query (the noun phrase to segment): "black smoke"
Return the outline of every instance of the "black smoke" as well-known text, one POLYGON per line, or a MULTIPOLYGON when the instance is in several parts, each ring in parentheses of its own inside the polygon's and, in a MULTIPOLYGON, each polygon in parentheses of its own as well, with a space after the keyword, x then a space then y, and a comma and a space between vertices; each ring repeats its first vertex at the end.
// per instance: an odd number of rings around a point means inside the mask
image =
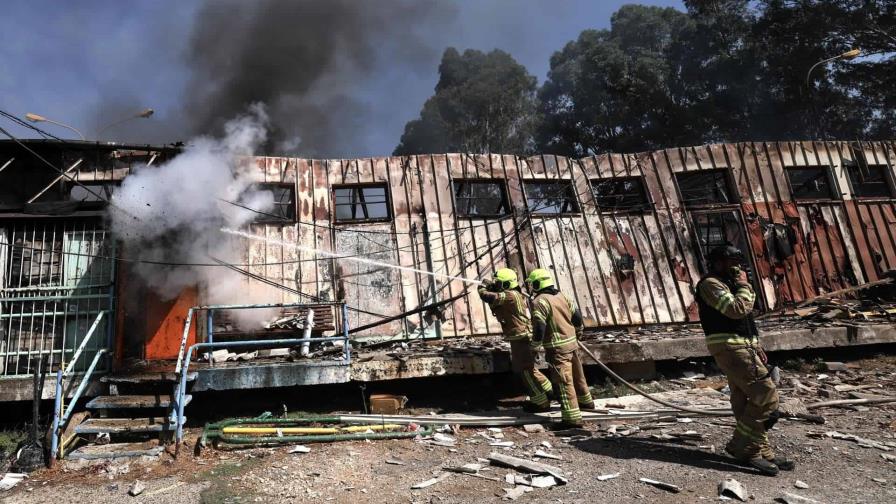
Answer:
POLYGON ((272 130, 263 151, 271 155, 297 153, 313 157, 347 156, 364 147, 359 138, 375 127, 381 113, 389 109, 372 100, 401 100, 401 96, 377 94, 377 98, 365 91, 372 81, 381 81, 387 72, 394 78, 404 73, 430 73, 442 48, 429 45, 427 34, 455 16, 454 7, 431 0, 388 0, 366 1, 342 0, 264 0, 248 2, 236 0, 208 0, 198 11, 186 56, 192 74, 186 90, 185 112, 193 134, 217 133, 226 121, 244 112, 251 103, 262 102, 267 106, 272 130))

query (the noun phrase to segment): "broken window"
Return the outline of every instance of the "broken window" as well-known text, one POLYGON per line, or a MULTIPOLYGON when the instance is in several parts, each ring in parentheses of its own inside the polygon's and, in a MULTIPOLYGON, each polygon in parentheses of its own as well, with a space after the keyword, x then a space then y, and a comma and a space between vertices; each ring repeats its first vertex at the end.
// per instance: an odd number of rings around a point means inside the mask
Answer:
POLYGON ((507 197, 505 184, 501 181, 481 180, 453 180, 456 213, 458 217, 495 217, 509 214, 509 205, 507 197))
POLYGON ((557 180, 555 181, 524 181, 523 185, 527 203, 527 210, 532 213, 554 215, 570 213, 576 213, 580 212, 572 180, 557 180))
POLYGON ((888 174, 888 166, 884 164, 868 164, 861 154, 857 161, 846 161, 843 166, 847 173, 854 198, 891 198, 893 195, 888 174))
POLYGON ((798 200, 834 199, 834 195, 827 166, 811 166, 809 167, 788 167, 785 169, 793 198, 798 200))
POLYGON ((335 218, 336 222, 369 221, 381 221, 390 219, 388 192, 386 184, 373 184, 369 185, 334 186, 333 192, 334 196, 335 218))
POLYGON ((596 205, 602 211, 641 211, 647 209, 649 204, 642 177, 623 177, 625 178, 597 179, 591 181, 592 190, 596 205))
POLYGON ((290 222, 295 221, 296 216, 295 205, 295 187, 291 184, 267 183, 256 184, 254 189, 258 191, 267 191, 273 194, 273 206, 269 209, 264 211, 263 213, 259 212, 254 222, 281 222, 285 221, 290 222))
POLYGON ((687 207, 736 203, 736 199, 732 196, 736 193, 731 186, 728 170, 722 169, 675 173, 683 204, 687 207))
POLYGON ((111 183, 83 183, 80 185, 71 185, 69 189, 68 199, 71 201, 84 202, 108 202, 117 188, 119 184, 111 183))

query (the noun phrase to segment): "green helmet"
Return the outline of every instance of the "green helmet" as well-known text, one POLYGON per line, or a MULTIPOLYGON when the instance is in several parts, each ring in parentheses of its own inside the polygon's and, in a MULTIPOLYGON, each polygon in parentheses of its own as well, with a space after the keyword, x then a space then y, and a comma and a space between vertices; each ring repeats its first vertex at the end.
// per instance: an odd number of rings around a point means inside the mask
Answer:
POLYGON ((551 273, 545 269, 537 268, 539 269, 532 270, 526 280, 527 284, 531 285, 532 289, 536 291, 539 291, 549 287, 554 286, 554 282, 551 273))
POLYGON ((502 290, 513 289, 518 287, 518 279, 515 271, 509 268, 502 268, 495 271, 494 280, 499 285, 502 290))

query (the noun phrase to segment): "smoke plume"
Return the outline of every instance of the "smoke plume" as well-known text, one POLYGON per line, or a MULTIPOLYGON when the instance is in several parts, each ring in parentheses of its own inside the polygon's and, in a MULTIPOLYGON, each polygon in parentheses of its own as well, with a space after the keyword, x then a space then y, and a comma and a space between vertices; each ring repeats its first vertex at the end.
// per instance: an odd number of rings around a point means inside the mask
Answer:
POLYGON ((193 265, 211 263, 213 257, 229 263, 242 263, 242 246, 219 231, 222 226, 240 227, 258 216, 255 212, 226 203, 232 201, 260 211, 270 210, 273 205, 273 195, 268 191, 255 190, 250 172, 255 163, 244 163, 267 138, 268 117, 262 104, 255 104, 242 114, 224 124, 222 138, 199 137, 190 142, 186 150, 164 165, 137 167, 114 193, 110 210, 112 229, 116 236, 123 241, 127 255, 145 262, 134 264, 135 271, 162 299, 172 299, 187 286, 197 286, 206 291, 208 300, 213 303, 270 302, 276 299, 247 299, 242 276, 225 268, 193 265), (182 266, 152 263, 178 263, 182 266))
MULTIPOLYGON (((262 102, 267 105, 272 128, 263 150, 270 155, 296 153, 311 157, 347 156, 364 147, 362 139, 389 110, 365 99, 372 81, 411 72, 430 72, 439 51, 428 44, 424 26, 432 19, 443 21, 454 16, 454 6, 443 7, 434 0, 382 0, 367 2, 348 0, 265 0, 250 2, 235 0, 207 1, 198 12, 187 57, 192 76, 187 88, 186 111, 195 133, 217 132, 225 121, 244 110, 251 103, 262 102)), ((389 100, 401 100, 387 92, 377 94, 389 100)))

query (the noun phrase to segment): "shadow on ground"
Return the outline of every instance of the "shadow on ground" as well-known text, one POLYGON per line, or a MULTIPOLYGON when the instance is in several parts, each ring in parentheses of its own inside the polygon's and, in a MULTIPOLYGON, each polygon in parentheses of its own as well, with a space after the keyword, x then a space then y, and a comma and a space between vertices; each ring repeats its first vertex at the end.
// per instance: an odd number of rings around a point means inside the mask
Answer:
POLYGON ((726 472, 739 472, 751 474, 759 474, 758 472, 726 456, 707 452, 691 446, 666 442, 658 442, 647 438, 631 437, 622 438, 595 438, 569 443, 582 451, 617 459, 628 459, 651 460, 689 466, 700 469, 705 469, 726 472))

